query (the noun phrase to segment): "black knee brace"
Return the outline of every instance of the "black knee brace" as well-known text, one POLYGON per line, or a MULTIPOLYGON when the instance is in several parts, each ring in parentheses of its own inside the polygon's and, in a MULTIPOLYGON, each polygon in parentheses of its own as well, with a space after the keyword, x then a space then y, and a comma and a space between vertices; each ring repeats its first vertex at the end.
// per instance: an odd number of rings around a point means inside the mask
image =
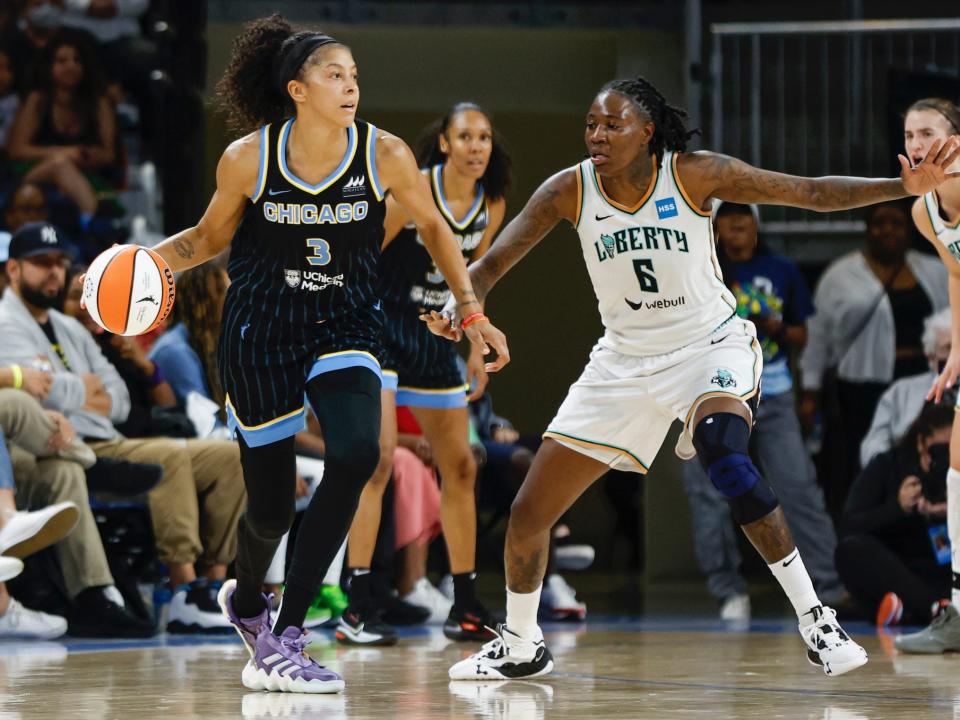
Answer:
POLYGON ((759 473, 748 454, 750 428, 747 422, 738 415, 730 413, 713 413, 699 422, 693 433, 693 443, 701 463, 713 484, 729 503, 734 520, 740 525, 748 524, 766 516, 779 505, 776 495, 759 473))

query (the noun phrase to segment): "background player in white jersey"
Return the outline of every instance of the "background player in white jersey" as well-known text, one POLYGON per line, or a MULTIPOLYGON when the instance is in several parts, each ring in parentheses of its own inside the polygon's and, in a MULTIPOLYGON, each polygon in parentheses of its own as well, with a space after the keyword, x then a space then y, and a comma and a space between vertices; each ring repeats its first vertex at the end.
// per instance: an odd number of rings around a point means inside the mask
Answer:
MULTIPOLYGON (((645 472, 675 417, 685 422, 677 453, 686 458, 696 453, 715 486, 729 501, 733 516, 766 562, 795 608, 809 660, 829 675, 842 674, 866 663, 866 653, 839 628, 834 611, 820 604, 774 494, 747 455, 752 408, 758 394, 761 359, 753 325, 734 316, 735 302, 721 282, 708 209, 713 198, 743 203, 776 203, 824 211, 845 209, 930 191, 946 180, 945 170, 960 154, 957 138, 934 143, 924 161, 914 167, 901 155, 901 178, 871 179, 844 177, 803 178, 757 169, 737 159, 709 152, 683 153, 691 134, 684 125, 685 112, 670 106, 652 84, 640 78, 614 81, 603 87, 587 112, 585 134, 589 159, 546 180, 470 273, 476 292, 483 299, 499 278, 563 219, 578 229, 606 332, 550 425, 533 465, 513 505, 506 542, 507 618, 499 637, 450 669, 451 679, 529 678, 552 671, 553 662, 536 621, 551 526, 610 465, 645 472)), ((425 317, 435 332, 457 335, 449 317, 435 312, 425 317)))
MULTIPOLYGON (((954 385, 960 373, 960 280, 960 180, 952 180, 918 198, 914 203, 912 213, 916 227, 934 246, 948 269, 953 345, 946 366, 935 382, 927 398, 939 402, 944 391, 954 385)), ((950 468, 947 474, 947 524, 951 547, 952 591, 951 604, 940 608, 930 625, 922 632, 896 637, 895 646, 904 652, 939 653, 946 651, 960 651, 960 593, 960 422, 955 414, 950 444, 950 468)), ((905 150, 913 163, 917 165, 936 142, 944 142, 952 135, 960 135, 960 107, 943 98, 926 98, 916 102, 908 108, 904 121, 905 150)), ((921 496, 919 512, 932 515, 943 510, 931 507, 921 496)), ((947 170, 960 171, 960 161, 947 170)))

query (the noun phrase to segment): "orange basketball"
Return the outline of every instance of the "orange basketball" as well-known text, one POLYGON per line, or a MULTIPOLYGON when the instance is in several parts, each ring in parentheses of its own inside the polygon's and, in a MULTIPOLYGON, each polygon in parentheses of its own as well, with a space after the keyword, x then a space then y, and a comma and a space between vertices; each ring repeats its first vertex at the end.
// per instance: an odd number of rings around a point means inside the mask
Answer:
POLYGON ((163 258, 150 249, 134 245, 118 245, 110 248, 99 255, 90 266, 84 279, 83 300, 85 307, 96 323, 111 333, 130 336, 143 334, 153 329, 168 316, 173 307, 175 296, 175 283, 173 273, 163 258))

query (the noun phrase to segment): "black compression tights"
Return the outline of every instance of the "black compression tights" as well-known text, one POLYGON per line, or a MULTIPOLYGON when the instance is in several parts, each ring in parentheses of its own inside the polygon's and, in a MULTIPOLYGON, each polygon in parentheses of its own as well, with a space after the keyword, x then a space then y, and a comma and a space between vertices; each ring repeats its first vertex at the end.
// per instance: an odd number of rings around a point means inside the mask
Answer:
MULTIPOLYGON (((288 626, 300 627, 325 573, 345 538, 356 510, 361 492, 379 461, 380 407, 381 382, 370 369, 355 367, 322 374, 307 384, 307 395, 323 431, 326 448, 324 476, 308 507, 299 529, 287 578, 281 611, 274 629, 279 634, 288 626)), ((238 586, 233 605, 241 617, 251 617, 262 611, 261 586, 280 539, 292 524, 295 498, 295 458, 293 437, 260 447, 250 448, 240 437, 239 441, 248 501, 247 509, 239 523, 237 561, 238 586)))

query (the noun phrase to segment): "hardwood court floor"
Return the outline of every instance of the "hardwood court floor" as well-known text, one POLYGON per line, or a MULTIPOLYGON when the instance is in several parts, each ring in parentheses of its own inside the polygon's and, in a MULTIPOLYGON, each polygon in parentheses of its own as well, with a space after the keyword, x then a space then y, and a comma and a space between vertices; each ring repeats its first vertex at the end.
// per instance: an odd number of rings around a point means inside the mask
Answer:
POLYGON ((613 619, 583 627, 549 626, 547 637, 558 666, 553 674, 539 681, 488 683, 449 683, 446 668, 476 646, 452 645, 436 630, 405 634, 398 647, 382 649, 343 648, 323 639, 311 649, 317 658, 345 674, 347 689, 343 695, 309 696, 246 692, 238 680, 246 655, 237 638, 165 638, 147 642, 13 642, 0 644, 0 720, 82 718, 141 720, 149 718, 233 718, 412 719, 515 720, 664 718, 850 720, 960 720, 960 655, 931 657, 895 655, 891 642, 866 625, 848 624, 848 629, 869 650, 870 664, 841 678, 829 678, 806 662, 798 633, 787 623, 757 622, 749 632, 730 632, 714 621, 665 618, 639 621, 613 619))

